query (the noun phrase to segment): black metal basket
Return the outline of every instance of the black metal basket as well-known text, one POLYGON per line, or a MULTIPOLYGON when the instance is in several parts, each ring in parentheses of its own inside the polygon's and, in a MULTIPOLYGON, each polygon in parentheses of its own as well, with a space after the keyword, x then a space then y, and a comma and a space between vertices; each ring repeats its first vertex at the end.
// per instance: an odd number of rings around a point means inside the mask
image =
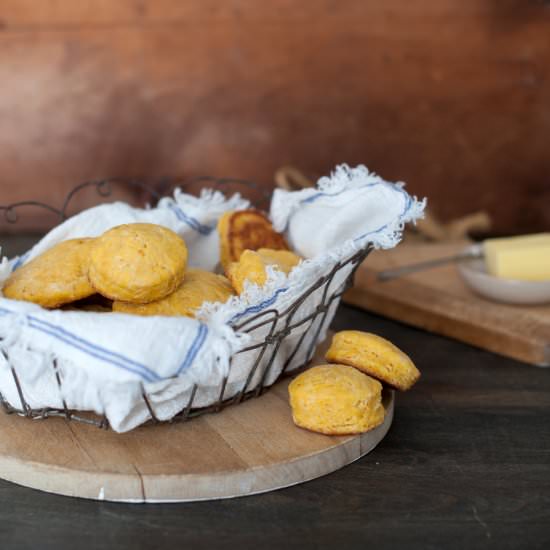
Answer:
MULTIPOLYGON (((158 420, 149 395, 142 386, 142 397, 151 418, 151 423, 185 421, 202 414, 220 411, 225 407, 260 395, 290 370, 295 371, 305 367, 312 359, 320 336, 330 320, 344 292, 351 286, 355 271, 371 250, 370 245, 337 262, 326 274, 315 281, 297 298, 283 310, 271 308, 230 324, 235 331, 261 335, 254 343, 238 351, 232 358, 228 372, 217 389, 217 399, 208 406, 196 406, 196 397, 202 388, 195 384, 184 407, 169 420, 158 420), (248 371, 239 383, 239 387, 228 392, 228 381, 230 381, 235 358, 242 354, 253 354, 248 371), (282 346, 286 346, 286 358, 283 365, 274 373, 273 366, 282 346), (306 315, 299 315, 305 303, 316 296, 314 310, 306 315)), ((60 417, 105 428, 110 427, 106 417, 86 412, 70 410, 62 396, 62 378, 56 361, 52 360, 51 364, 63 403, 63 408, 32 408, 25 398, 25 389, 13 365, 11 371, 20 404, 9 403, 0 392, 0 405, 7 414, 16 414, 34 419, 45 419, 51 417, 60 417)), ((60 209, 35 201, 26 201, 0 207, 8 223, 18 223, 17 209, 28 206, 46 209, 63 221, 67 218, 68 209, 74 196, 84 189, 93 187, 101 197, 110 197, 114 185, 124 185, 140 189, 157 201, 167 194, 165 181, 163 193, 141 182, 115 179, 85 182, 71 190, 60 209)), ((171 185, 184 189, 205 184, 212 188, 227 190, 236 186, 261 193, 260 200, 255 201, 258 207, 271 195, 263 193, 254 183, 238 179, 203 177, 171 185)), ((9 356, 2 350, 4 357, 9 365, 9 356)))

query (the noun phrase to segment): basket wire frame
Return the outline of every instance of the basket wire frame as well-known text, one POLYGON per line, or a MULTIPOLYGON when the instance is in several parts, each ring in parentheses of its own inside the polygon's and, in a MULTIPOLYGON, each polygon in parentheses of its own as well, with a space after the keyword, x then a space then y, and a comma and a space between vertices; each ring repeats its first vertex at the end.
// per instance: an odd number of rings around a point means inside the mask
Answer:
MULTIPOLYGON (((315 352, 318 338, 325 325, 329 311, 338 304, 343 294, 352 284, 356 270, 372 249, 371 244, 334 265, 327 275, 321 277, 313 283, 296 299, 282 311, 273 308, 262 311, 240 322, 236 321, 230 324, 235 331, 250 333, 264 327, 268 329, 265 338, 238 351, 235 355, 256 351, 256 355, 240 390, 230 397, 224 397, 233 364, 232 356, 228 372, 219 387, 218 400, 206 407, 192 407, 200 387, 196 384, 192 387, 189 398, 184 408, 169 420, 160 420, 155 413, 154 407, 143 385, 141 395, 151 418, 150 424, 182 422, 204 414, 218 412, 226 407, 260 395, 283 376, 303 348, 306 337, 313 333, 301 364, 293 367, 293 372, 303 369, 311 360, 315 352), (281 345, 298 329, 303 331, 285 362, 279 375, 270 384, 266 384, 281 345), (302 306, 312 294, 321 289, 321 301, 311 313, 294 321, 302 306), (331 292, 331 284, 342 269, 349 269, 349 273, 340 287, 331 292), (255 384, 251 384, 265 357, 268 357, 255 384)), ((8 402, 0 391, 0 406, 6 414, 15 414, 36 420, 57 417, 108 429, 109 421, 105 415, 70 410, 63 396, 62 377, 57 362, 54 358, 51 363, 63 408, 46 407, 42 408, 32 408, 25 398, 22 384, 14 367, 10 367, 20 404, 16 406, 8 402)), ((94 188, 98 195, 105 198, 110 197, 114 185, 123 185, 146 192, 157 201, 167 194, 167 181, 162 182, 164 193, 160 193, 154 188, 136 180, 107 179, 84 182, 74 187, 68 194, 60 209, 37 201, 24 201, 0 207, 8 223, 16 223, 19 218, 16 210, 25 207, 37 207, 55 213, 62 222, 67 218, 67 212, 73 197, 85 188, 94 188)), ((257 184, 245 180, 204 176, 182 183, 169 184, 184 189, 197 184, 206 183, 217 189, 225 189, 233 185, 241 186, 247 190, 257 190, 257 184)), ((9 358, 4 349, 0 351, 9 365, 9 358)), ((270 194, 264 193, 260 203, 266 201, 270 194)))

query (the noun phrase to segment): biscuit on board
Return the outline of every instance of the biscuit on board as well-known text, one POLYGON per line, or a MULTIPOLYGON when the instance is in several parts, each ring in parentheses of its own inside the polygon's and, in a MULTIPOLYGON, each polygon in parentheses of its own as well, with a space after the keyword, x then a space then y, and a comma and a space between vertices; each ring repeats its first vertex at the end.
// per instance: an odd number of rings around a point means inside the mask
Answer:
POLYGON ((246 250, 241 254, 239 261, 231 263, 226 270, 226 275, 239 295, 243 292, 246 281, 262 286, 264 285, 267 278, 267 274, 266 267, 271 266, 287 274, 301 261, 301 258, 292 252, 284 250, 273 250, 260 248, 258 251, 246 250))
POLYGON ((200 308, 204 302, 226 302, 234 293, 232 286, 224 276, 215 274, 204 270, 191 268, 187 270, 183 283, 177 290, 163 299, 145 304, 134 304, 118 301, 113 302, 113 312, 143 315, 187 316, 194 317, 196 310, 200 308))
POLYGON ((91 250, 88 276, 92 285, 100 294, 113 300, 120 300, 133 303, 146 303, 160 299, 170 294, 180 286, 184 278, 188 254, 186 245, 182 238, 169 229, 159 225, 146 223, 135 223, 117 226, 107 231, 97 239, 91 250))
POLYGON ((381 381, 395 388, 404 391, 413 386, 420 376, 420 372, 408 356, 388 340, 374 334, 358 331, 349 330, 336 333, 333 337, 330 347, 325 356, 327 361, 352 366, 381 381))
POLYGON ((288 250, 289 248, 283 236, 274 230, 271 223, 264 214, 256 210, 244 210, 227 212, 219 219, 218 230, 220 241, 220 261, 224 270, 227 271, 229 264, 239 260, 242 253, 246 250, 256 250, 263 248, 278 250, 288 250))
POLYGON ((86 238, 65 240, 54 246, 32 260, 15 270, 6 281, 3 288, 3 294, 6 298, 29 301, 40 305, 46 308, 54 308, 86 297, 94 294, 95 290, 90 283, 87 276, 90 251, 94 243, 94 239, 86 238))
POLYGON ((294 423, 298 426, 313 431, 331 435, 341 435, 361 433, 372 429, 383 423, 385 412, 382 402, 382 385, 376 380, 351 367, 343 365, 320 365, 312 368, 297 376, 289 385, 290 402, 294 423))

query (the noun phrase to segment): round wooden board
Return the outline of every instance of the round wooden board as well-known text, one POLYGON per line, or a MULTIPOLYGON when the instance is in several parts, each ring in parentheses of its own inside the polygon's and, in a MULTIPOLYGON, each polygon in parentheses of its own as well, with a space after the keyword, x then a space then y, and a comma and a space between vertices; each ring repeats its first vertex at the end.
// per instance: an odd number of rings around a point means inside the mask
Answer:
POLYGON ((16 416, 0 413, 0 477, 25 486, 63 495, 103 500, 133 502, 175 502, 227 498, 264 492, 290 486, 328 474, 360 458, 372 450, 385 436, 393 420, 394 392, 385 389, 384 400, 386 415, 384 423, 374 430, 358 436, 325 436, 297 428, 292 422, 287 391, 289 378, 278 383, 262 396, 228 408, 217 414, 205 415, 185 423, 142 427, 125 434, 119 434, 59 418, 34 421, 16 416))

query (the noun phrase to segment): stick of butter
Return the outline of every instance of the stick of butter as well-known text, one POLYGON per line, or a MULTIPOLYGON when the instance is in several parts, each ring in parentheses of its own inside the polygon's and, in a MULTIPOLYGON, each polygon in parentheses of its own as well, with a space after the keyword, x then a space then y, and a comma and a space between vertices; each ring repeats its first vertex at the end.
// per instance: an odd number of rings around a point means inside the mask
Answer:
POLYGON ((550 280, 550 233, 539 234, 507 238, 489 239, 483 242, 484 253, 487 270, 490 274, 501 278, 534 281, 550 280))

